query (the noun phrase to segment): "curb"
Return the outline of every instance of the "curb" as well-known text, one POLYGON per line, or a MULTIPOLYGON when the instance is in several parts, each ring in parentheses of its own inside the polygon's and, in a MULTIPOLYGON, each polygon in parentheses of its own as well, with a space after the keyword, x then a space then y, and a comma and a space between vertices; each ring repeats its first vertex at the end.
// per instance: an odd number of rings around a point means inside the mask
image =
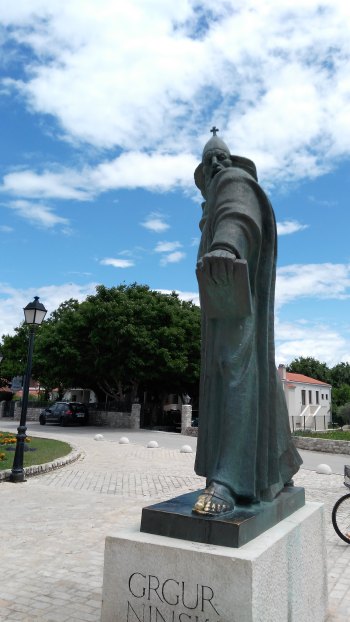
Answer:
MULTIPOLYGON (((33 465, 28 467, 24 467, 24 472, 25 476, 30 477, 39 475, 44 474, 57 469, 65 466, 76 461, 83 456, 84 456, 84 452, 78 448, 68 443, 71 447, 72 451, 64 457, 58 458, 54 461, 38 465, 33 465)), ((9 480, 11 473, 11 469, 7 469, 0 472, 0 482, 9 480)))

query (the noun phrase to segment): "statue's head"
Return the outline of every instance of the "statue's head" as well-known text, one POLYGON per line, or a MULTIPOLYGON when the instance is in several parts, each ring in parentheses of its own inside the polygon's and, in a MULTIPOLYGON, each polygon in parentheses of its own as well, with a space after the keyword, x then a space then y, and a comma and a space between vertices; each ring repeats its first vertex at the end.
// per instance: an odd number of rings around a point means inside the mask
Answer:
POLYGON ((201 164, 196 169, 194 175, 196 184, 205 197, 212 180, 218 172, 226 168, 233 167, 238 167, 245 170, 257 180, 257 176, 255 164, 249 159, 238 156, 232 156, 228 147, 224 141, 219 138, 216 134, 218 130, 214 127, 211 131, 213 131, 213 135, 205 145, 203 151, 201 164))

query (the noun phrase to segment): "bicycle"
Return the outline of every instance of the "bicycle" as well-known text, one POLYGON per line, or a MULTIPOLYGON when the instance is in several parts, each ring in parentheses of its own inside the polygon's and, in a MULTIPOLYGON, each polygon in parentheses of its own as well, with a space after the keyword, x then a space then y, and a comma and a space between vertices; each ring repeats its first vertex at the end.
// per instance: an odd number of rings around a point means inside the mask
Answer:
MULTIPOLYGON (((338 536, 347 543, 350 544, 350 493, 347 493, 340 498, 335 504, 332 511, 332 524, 338 536)), ((350 488, 350 465, 344 465, 344 485, 348 488, 350 488)))

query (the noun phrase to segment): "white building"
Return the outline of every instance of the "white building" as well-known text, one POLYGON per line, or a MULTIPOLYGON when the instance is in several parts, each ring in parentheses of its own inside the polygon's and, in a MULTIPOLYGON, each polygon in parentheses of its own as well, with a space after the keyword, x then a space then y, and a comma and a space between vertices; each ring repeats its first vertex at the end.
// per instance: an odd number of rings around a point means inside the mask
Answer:
POLYGON ((76 402, 81 402, 86 404, 98 402, 95 394, 92 390, 88 389, 77 388, 73 388, 66 391, 63 396, 63 401, 76 402))
POLYGON ((287 372, 285 366, 281 364, 278 368, 286 399, 289 415, 290 426, 293 431, 299 429, 326 430, 331 419, 331 385, 301 374, 287 372))

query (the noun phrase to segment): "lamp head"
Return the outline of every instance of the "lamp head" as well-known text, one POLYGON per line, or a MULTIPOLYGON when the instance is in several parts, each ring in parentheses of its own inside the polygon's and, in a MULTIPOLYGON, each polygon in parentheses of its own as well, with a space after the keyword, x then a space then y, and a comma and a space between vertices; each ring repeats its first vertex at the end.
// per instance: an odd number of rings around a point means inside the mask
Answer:
POLYGON ((37 326, 41 324, 47 312, 43 304, 39 302, 39 297, 35 295, 33 302, 29 303, 24 309, 25 321, 26 324, 34 326, 37 326))

